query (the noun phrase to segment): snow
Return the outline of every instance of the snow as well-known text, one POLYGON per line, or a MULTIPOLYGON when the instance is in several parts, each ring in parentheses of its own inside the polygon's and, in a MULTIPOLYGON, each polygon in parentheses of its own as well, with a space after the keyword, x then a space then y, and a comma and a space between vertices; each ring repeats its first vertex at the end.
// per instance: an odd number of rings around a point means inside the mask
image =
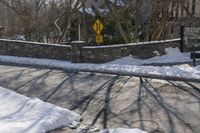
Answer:
MULTIPOLYGON (((85 8, 85 12, 90 15, 95 16, 95 12, 91 9, 93 8, 86 7, 88 8, 85 8)), ((83 12, 83 8, 82 7, 78 10, 81 12, 83 12)))
POLYGON ((120 6, 125 6, 125 1, 121 0, 116 0, 118 1, 114 0, 110 0, 111 3, 112 1, 112 3, 117 5, 120 6))
POLYGON ((51 130, 62 127, 68 127, 72 128, 77 126, 79 124, 80 120, 80 116, 77 114, 69 110, 59 107, 53 105, 49 103, 44 102, 38 99, 32 99, 16 93, 10 90, 0 87, 0 132, 3 133, 44 133, 51 130))
MULTIPOLYGON (((184 77, 187 81, 200 82, 200 66, 192 67, 188 65, 166 66, 141 66, 143 65, 155 63, 160 63, 189 62, 191 61, 189 53, 182 53, 176 48, 165 48, 166 55, 153 57, 153 58, 145 60, 136 59, 130 56, 120 59, 104 64, 75 64, 65 61, 52 60, 48 59, 27 58, 23 57, 7 56, 0 55, 0 62, 7 63, 13 63, 29 65, 34 65, 44 67, 50 67, 62 69, 71 71, 94 72, 122 75, 133 76, 153 77, 156 76, 159 78, 168 79, 175 79, 182 80, 184 77)), ((5 133, 44 133, 51 130, 62 127, 68 127, 72 128, 77 126, 80 121, 80 116, 73 112, 63 108, 55 106, 49 103, 44 102, 38 99, 32 99, 16 93, 7 89, 0 87, 0 132, 5 133)), ((99 132, 101 133, 147 133, 138 129, 128 129, 119 128, 115 129, 105 129, 99 132)), ((158 50, 153 52, 159 55, 158 50)))
POLYGON ((68 47, 68 48, 72 46, 68 45, 54 44, 47 43, 35 42, 30 41, 16 40, 4 39, 0 39, 0 41, 4 41, 8 43, 10 42, 11 43, 19 43, 19 45, 24 43, 27 44, 41 45, 53 46, 62 47, 68 47))
POLYGON ((161 66, 163 67, 155 66, 143 66, 141 65, 156 63, 170 63, 191 62, 191 60, 189 56, 189 53, 180 53, 178 49, 168 48, 166 50, 167 54, 162 56, 157 56, 150 59, 146 60, 135 59, 131 57, 126 57, 120 60, 116 60, 116 61, 104 64, 89 64, 85 63, 81 64, 74 64, 66 61, 62 61, 46 59, 27 58, 23 57, 5 56, 0 56, 0 62, 13 63, 28 65, 33 65, 37 66, 55 68, 67 70, 69 71, 94 72, 110 74, 123 75, 130 76, 155 78, 156 77, 162 79, 174 80, 175 79, 179 80, 186 79, 187 81, 200 82, 200 73, 199 66, 195 67, 192 67, 188 65, 186 66, 161 66))
POLYGON ((121 128, 118 128, 114 129, 105 129, 99 132, 102 133, 148 133, 139 129, 127 129, 121 128))
POLYGON ((142 65, 159 64, 165 64, 170 63, 168 64, 177 63, 181 63, 190 62, 193 60, 191 59, 190 58, 190 53, 181 53, 179 49, 177 48, 167 48, 165 49, 166 55, 159 56, 159 52, 158 51, 154 51, 155 55, 156 54, 158 55, 154 57, 149 59, 145 59, 143 60, 135 58, 131 56, 124 57, 108 63, 109 64, 119 64, 124 65, 122 64, 131 65, 142 65))
POLYGON ((190 67, 189 65, 185 66, 161 66, 163 67, 155 66, 144 66, 130 65, 122 64, 124 65, 116 64, 74 64, 69 62, 53 60, 45 59, 26 58, 22 57, 4 56, 0 56, 0 62, 13 63, 23 64, 28 65, 34 65, 44 67, 49 67, 67 70, 69 71, 73 71, 80 72, 78 71, 85 72, 94 72, 110 74, 123 75, 130 76, 155 78, 155 75, 158 79, 158 77, 170 80, 175 79, 180 80, 184 78, 189 81, 198 82, 200 82, 200 75, 199 66, 195 67, 190 67))

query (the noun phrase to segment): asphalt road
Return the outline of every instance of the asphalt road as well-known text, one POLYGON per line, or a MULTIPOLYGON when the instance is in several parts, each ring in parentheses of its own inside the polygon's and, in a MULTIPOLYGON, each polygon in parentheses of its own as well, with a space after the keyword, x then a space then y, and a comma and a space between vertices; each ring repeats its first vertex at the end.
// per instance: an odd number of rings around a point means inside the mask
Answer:
POLYGON ((0 86, 5 87, 32 98, 36 97, 40 99, 72 110, 82 115, 83 119, 80 128, 75 130, 65 129, 53 131, 51 133, 69 133, 85 131, 93 129, 124 127, 127 128, 139 128, 149 132, 174 133, 200 133, 200 83, 198 84, 180 82, 164 81, 160 80, 144 79, 142 85, 139 78, 122 76, 88 73, 68 73, 63 70, 58 70, 29 67, 24 67, 4 65, 0 65, 0 86))

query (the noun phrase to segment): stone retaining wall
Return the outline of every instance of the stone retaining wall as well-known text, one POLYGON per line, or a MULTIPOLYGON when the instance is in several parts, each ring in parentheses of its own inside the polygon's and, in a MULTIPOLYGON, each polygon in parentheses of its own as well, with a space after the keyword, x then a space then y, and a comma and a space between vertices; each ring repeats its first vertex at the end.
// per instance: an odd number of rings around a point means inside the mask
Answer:
POLYGON ((173 48, 180 47, 180 39, 175 39, 171 40, 159 41, 146 42, 140 43, 124 44, 120 45, 104 46, 89 46, 83 47, 83 50, 82 55, 84 58, 84 62, 91 62, 102 63, 114 60, 118 58, 124 57, 130 55, 134 56, 141 59, 145 59, 150 58, 157 55, 156 54, 155 51, 158 51, 160 54, 161 55, 165 54, 165 48, 171 47, 173 48))
POLYGON ((123 57, 130 55, 136 56, 138 58, 145 59, 150 58, 156 55, 155 51, 159 52, 161 55, 165 54, 165 48, 171 47, 175 48, 176 47, 180 48, 180 39, 169 40, 161 41, 156 41, 139 43, 123 44, 119 45, 103 46, 84 46, 87 45, 83 42, 72 42, 71 45, 51 44, 41 43, 22 41, 0 39, 0 55, 6 55, 23 57, 42 58, 61 60, 71 61, 74 63, 103 63, 117 59, 123 57))
POLYGON ((6 55, 24 57, 41 58, 55 59, 60 60, 70 60, 71 58, 71 46, 67 45, 53 44, 40 43, 23 41, 9 40, 4 39, 0 39, 0 55, 6 55))

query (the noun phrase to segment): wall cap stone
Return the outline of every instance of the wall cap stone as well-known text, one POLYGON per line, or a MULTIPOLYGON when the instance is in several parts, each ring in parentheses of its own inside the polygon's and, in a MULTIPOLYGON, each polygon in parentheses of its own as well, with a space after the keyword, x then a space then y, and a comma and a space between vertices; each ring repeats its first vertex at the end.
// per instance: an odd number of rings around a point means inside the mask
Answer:
POLYGON ((84 41, 73 41, 70 43, 87 43, 84 41))
POLYGON ((0 42, 8 42, 13 43, 17 43, 21 44, 19 43, 28 44, 42 45, 53 46, 62 47, 66 47, 70 48, 72 46, 68 45, 56 44, 43 43, 37 42, 26 41, 16 40, 3 39, 0 39, 0 42))
POLYGON ((143 45, 156 44, 165 43, 169 43, 176 42, 182 40, 179 38, 175 39, 167 40, 155 41, 145 42, 133 43, 123 44, 113 45, 99 46, 86 46, 82 48, 87 49, 100 49, 103 48, 101 49, 108 48, 116 48, 120 47, 118 48, 123 47, 132 46, 143 45))

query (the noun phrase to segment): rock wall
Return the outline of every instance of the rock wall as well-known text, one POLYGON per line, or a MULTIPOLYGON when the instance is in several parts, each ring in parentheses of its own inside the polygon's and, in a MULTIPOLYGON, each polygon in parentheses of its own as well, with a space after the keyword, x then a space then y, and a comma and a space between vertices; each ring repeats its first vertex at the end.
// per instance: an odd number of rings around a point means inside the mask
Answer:
POLYGON ((51 44, 41 43, 22 41, 10 40, 0 39, 0 55, 6 55, 23 57, 42 58, 61 60, 71 61, 74 63, 103 63, 117 59, 123 57, 130 55, 134 56, 141 59, 145 59, 150 58, 154 56, 158 53, 161 55, 165 54, 165 48, 171 47, 175 48, 176 47, 180 48, 180 39, 169 40, 161 41, 156 41, 139 43, 125 44, 118 45, 104 46, 85 46, 84 42, 75 42, 70 44, 72 45, 51 44))
POLYGON ((40 43, 23 41, 10 40, 0 39, 0 55, 6 55, 24 57, 41 58, 55 59, 58 60, 70 60, 71 58, 71 46, 67 45, 53 44, 40 43))
POLYGON ((104 46, 89 46, 83 47, 83 51, 82 55, 84 58, 84 62, 91 62, 102 63, 114 60, 118 58, 124 57, 130 55, 134 56, 141 59, 145 59, 150 58, 157 55, 155 54, 159 52, 160 56, 161 55, 165 54, 165 48, 171 47, 173 48, 180 47, 180 39, 173 39, 175 40, 156 41, 140 43, 124 44, 120 45, 104 46))

